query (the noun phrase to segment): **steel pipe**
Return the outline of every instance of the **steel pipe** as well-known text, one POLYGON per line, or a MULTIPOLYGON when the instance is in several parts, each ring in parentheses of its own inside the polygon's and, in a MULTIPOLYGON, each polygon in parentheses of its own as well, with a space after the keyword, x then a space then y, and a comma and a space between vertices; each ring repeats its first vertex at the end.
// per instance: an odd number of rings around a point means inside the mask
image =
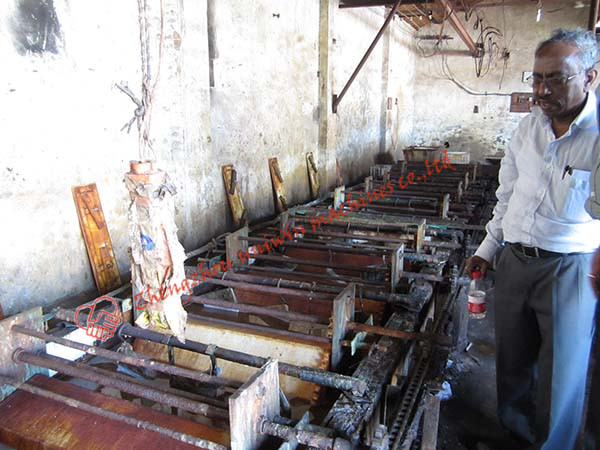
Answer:
POLYGON ((41 339, 47 342, 51 342, 68 347, 73 348, 91 355, 103 357, 112 360, 138 367, 142 367, 171 375, 187 378, 209 384, 238 388, 242 383, 232 380, 208 375, 201 372, 181 367, 174 366, 150 359, 119 353, 98 347, 88 345, 38 331, 19 325, 12 325, 11 330, 18 333, 41 339))

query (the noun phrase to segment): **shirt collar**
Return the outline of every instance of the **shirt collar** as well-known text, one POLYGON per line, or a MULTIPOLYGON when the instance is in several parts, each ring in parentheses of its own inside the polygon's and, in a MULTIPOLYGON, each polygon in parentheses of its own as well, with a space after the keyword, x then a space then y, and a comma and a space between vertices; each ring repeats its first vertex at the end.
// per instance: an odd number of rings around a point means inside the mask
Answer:
MULTIPOLYGON (((578 127, 581 128, 588 128, 596 126, 597 102, 595 93, 593 91, 589 91, 586 98, 584 107, 579 114, 570 125, 570 128, 578 127)), ((542 111, 538 106, 535 106, 531 109, 534 115, 545 124, 549 125, 551 121, 542 111)))

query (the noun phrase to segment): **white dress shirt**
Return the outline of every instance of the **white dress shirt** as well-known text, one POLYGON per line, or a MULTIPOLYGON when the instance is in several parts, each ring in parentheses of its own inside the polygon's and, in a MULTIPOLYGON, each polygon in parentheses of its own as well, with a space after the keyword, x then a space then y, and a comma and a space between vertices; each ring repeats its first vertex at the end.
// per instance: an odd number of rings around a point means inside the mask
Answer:
POLYGON ((537 107, 521 121, 510 142, 503 157, 499 174, 500 185, 496 193, 498 199, 493 217, 486 226, 487 235, 475 254, 490 262, 504 242, 518 243, 560 253, 583 252, 593 252, 600 243, 600 221, 592 219, 584 207, 586 199, 590 196, 590 175, 600 156, 600 141, 596 116, 596 97, 593 92, 589 92, 583 109, 563 136, 556 138, 551 126, 551 120, 537 107))

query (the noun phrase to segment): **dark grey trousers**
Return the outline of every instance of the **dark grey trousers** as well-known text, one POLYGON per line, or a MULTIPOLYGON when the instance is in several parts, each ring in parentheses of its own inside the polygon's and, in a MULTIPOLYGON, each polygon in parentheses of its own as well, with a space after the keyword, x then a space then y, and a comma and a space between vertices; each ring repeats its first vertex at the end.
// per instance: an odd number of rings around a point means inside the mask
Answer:
POLYGON ((573 448, 581 423, 584 403, 586 374, 593 331, 593 321, 596 301, 587 276, 591 268, 592 254, 575 255, 547 258, 532 258, 525 256, 509 244, 502 251, 497 262, 495 305, 495 317, 498 413, 501 424, 517 435, 544 450, 569 450, 573 448))

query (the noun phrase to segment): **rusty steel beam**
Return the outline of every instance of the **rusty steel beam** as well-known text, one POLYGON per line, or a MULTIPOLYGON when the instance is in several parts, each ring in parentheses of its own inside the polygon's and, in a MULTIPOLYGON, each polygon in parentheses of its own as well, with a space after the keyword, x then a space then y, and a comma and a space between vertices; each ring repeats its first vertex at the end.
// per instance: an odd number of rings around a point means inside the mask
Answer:
POLYGON ((447 346, 452 346, 453 340, 451 336, 440 335, 426 332, 410 332, 365 324, 356 322, 348 322, 345 327, 349 330, 364 332, 377 335, 390 337, 407 340, 417 340, 432 341, 440 345, 447 346))
POLYGON ((481 56, 481 49, 477 47, 475 43, 469 34, 465 27, 456 14, 454 10, 454 6, 450 2, 449 0, 436 0, 442 7, 447 19, 463 41, 467 46, 470 52, 473 57, 477 57, 481 56))
POLYGON ((327 324, 327 320, 318 316, 292 312, 280 310, 264 307, 215 299, 202 296, 193 296, 183 295, 182 300, 188 300, 192 303, 208 306, 213 306, 237 311, 242 313, 257 314, 272 317, 291 322, 301 322, 327 324))
POLYGON ((388 265, 383 263, 378 265, 378 267, 360 266, 354 266, 338 263, 332 263, 314 260, 305 260, 298 258, 291 258, 274 256, 264 255, 255 255, 254 258, 258 260, 262 260, 276 262, 292 264, 305 265, 327 268, 353 271, 377 273, 385 272, 389 269, 388 265))
POLYGON ((345 95, 372 52, 380 39, 387 28, 393 17, 397 12, 402 0, 397 0, 391 10, 382 26, 356 68, 339 95, 333 95, 333 101, 332 103, 333 113, 337 113, 337 109, 342 99, 345 95))
POLYGON ((32 394, 65 404, 68 406, 88 412, 113 420, 137 427, 138 428, 159 433, 174 439, 203 449, 214 450, 227 450, 225 446, 190 435, 157 425, 147 421, 135 419, 122 414, 101 408, 42 388, 24 383, 2 376, 0 376, 0 384, 7 384, 32 394))
POLYGON ((84 379, 103 386, 108 386, 139 397, 144 398, 163 404, 175 407, 197 414, 203 415, 209 417, 223 419, 228 419, 229 415, 227 411, 223 409, 191 400, 168 393, 122 380, 116 376, 112 377, 100 374, 82 366, 84 364, 79 364, 60 358, 46 354, 34 354, 27 352, 22 349, 17 349, 13 354, 13 360, 16 362, 25 363, 54 370, 61 373, 74 377, 84 379))
POLYGON ((138 367, 141 367, 172 375, 183 377, 199 381, 205 383, 238 388, 242 383, 224 378, 208 375, 202 372, 181 367, 173 366, 150 359, 116 352, 102 348, 88 345, 45 333, 34 330, 20 325, 13 325, 10 331, 41 339, 47 342, 51 342, 68 347, 73 348, 91 355, 103 357, 112 360, 138 367))
POLYGON ((349 442, 341 438, 334 438, 308 430, 304 430, 291 427, 287 425, 277 423, 269 420, 265 417, 260 417, 260 433, 277 437, 285 441, 301 444, 311 448, 330 450, 332 449, 339 450, 350 450, 355 447, 349 442))
MULTIPOLYGON (((302 295, 313 298, 315 292, 334 294, 327 297, 322 297, 333 300, 334 296, 340 293, 344 286, 337 285, 333 286, 315 284, 314 280, 308 281, 302 281, 278 277, 243 274, 235 272, 231 272, 226 274, 230 280, 244 282, 245 287, 256 290, 263 290, 260 286, 269 287, 298 289, 298 294, 293 295, 302 295)), ((411 296, 404 294, 374 292, 366 289, 360 289, 359 291, 365 299, 376 300, 395 303, 409 302, 411 296)), ((226 275, 218 274, 216 279, 220 279, 226 275)), ((244 266, 244 268, 253 268, 249 267, 244 266)), ((279 275, 286 275, 284 273, 279 275)))
MULTIPOLYGON (((253 367, 261 367, 269 360, 266 358, 215 346, 201 343, 187 339, 185 343, 180 341, 174 336, 132 326, 128 324, 122 324, 117 331, 118 336, 124 338, 128 336, 142 339, 204 354, 211 354, 218 358, 224 359, 253 367)), ((366 387, 365 381, 359 379, 327 371, 294 365, 280 362, 278 366, 280 373, 291 376, 320 385, 337 389, 362 393, 366 387)))
MULTIPOLYGON (((268 360, 266 358, 202 343, 188 339, 184 343, 172 335, 139 328, 126 323, 121 323, 114 334, 124 341, 128 337, 138 338, 203 354, 210 354, 222 359, 253 367, 262 367, 268 360)), ((278 363, 280 373, 320 385, 345 391, 352 391, 360 396, 367 386, 363 380, 323 370, 283 363, 278 363)), ((62 320, 74 322, 74 311, 61 308, 57 308, 56 317, 62 320)))

